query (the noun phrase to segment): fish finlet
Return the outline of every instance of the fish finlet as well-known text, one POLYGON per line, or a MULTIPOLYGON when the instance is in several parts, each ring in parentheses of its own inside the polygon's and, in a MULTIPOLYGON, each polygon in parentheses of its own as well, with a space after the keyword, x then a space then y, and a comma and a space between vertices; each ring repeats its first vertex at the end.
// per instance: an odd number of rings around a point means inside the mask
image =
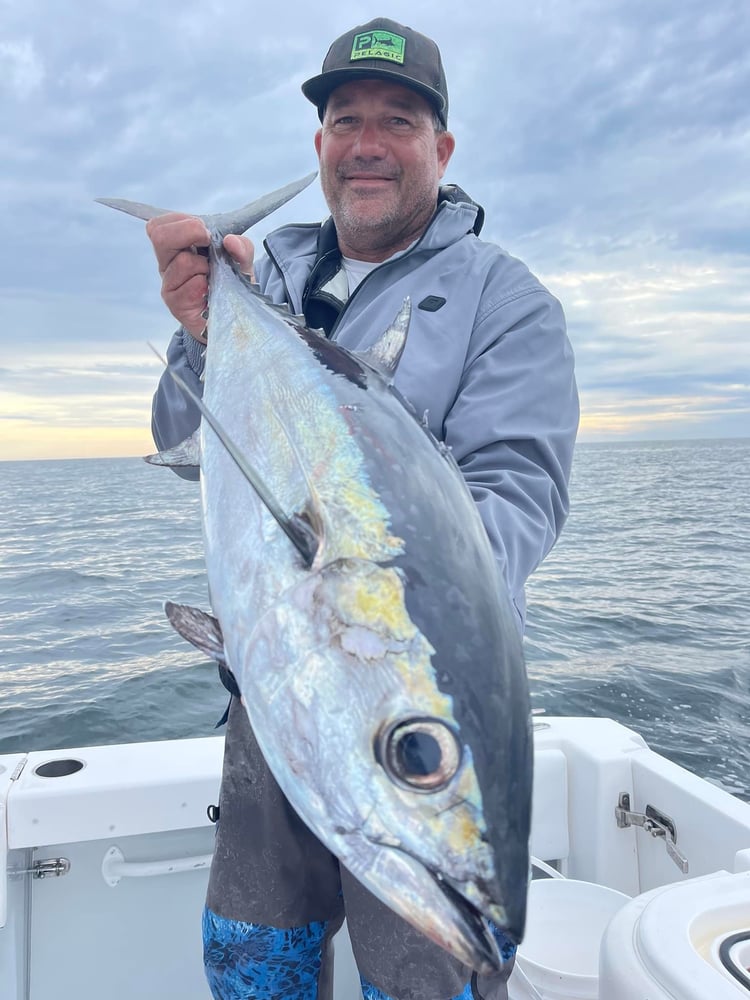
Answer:
POLYGON ((380 337, 376 343, 366 351, 356 352, 358 357, 377 370, 391 384, 406 344, 411 314, 411 305, 410 298, 406 297, 399 312, 391 324, 380 337))

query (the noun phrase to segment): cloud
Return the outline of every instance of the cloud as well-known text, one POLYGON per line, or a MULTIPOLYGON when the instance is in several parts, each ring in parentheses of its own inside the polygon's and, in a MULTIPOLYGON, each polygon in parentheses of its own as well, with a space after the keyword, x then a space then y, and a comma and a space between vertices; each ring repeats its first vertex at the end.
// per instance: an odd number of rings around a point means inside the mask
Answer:
POLYGON ((11 96, 23 101, 40 88, 45 76, 44 66, 32 42, 28 39, 14 41, 0 41, 0 89, 6 90, 11 96))
MULTIPOLYGON (((463 31, 448 0, 394 0, 390 14, 435 37, 441 46, 451 94, 451 123, 459 144, 447 174, 486 207, 485 235, 526 261, 564 302, 589 426, 609 434, 614 406, 633 433, 682 434, 689 412, 695 433, 746 433, 745 395, 728 387, 749 381, 750 252, 746 226, 750 210, 750 53, 739 29, 747 19, 746 1, 648 0, 510 2, 471 9, 471 31, 463 31)), ((98 400, 106 363, 122 358, 121 382, 137 396, 143 389, 137 369, 148 339, 164 346, 174 324, 159 299, 159 277, 141 224, 94 205, 96 196, 121 196, 181 210, 209 212, 229 209, 314 169, 315 112, 299 91, 303 79, 316 72, 334 35, 373 16, 370 8, 356 2, 322 20, 316 10, 295 0, 284 8, 252 8, 236 0, 203 4, 173 0, 140 8, 136 19, 127 0, 86 0, 64 11, 49 0, 4 3, 5 39, 0 45, 0 127, 0 240, 9 248, 0 277, 0 326, 11 335, 4 362, 29 392, 34 378, 64 401, 66 381, 43 373, 56 368, 91 401, 98 400)), ((321 219, 328 211, 316 186, 274 215, 267 225, 321 219)), ((260 244, 267 226, 252 234, 260 244)))

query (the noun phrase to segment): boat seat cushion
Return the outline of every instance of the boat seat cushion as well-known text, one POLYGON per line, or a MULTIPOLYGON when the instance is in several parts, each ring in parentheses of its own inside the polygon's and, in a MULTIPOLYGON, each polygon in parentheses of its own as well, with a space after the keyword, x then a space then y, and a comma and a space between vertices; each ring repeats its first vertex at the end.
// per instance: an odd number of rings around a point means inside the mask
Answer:
POLYGON ((567 767, 565 755, 561 750, 549 748, 535 752, 534 760, 534 781, 532 805, 532 829, 530 845, 532 855, 541 860, 551 862, 567 859, 569 852, 567 767))

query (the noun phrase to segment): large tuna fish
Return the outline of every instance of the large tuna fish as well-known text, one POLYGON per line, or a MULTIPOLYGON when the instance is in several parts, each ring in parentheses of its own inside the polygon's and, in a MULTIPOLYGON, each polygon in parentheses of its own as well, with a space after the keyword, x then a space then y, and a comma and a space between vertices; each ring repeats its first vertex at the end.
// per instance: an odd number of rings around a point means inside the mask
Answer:
MULTIPOLYGON (((259 745, 277 781, 300 816, 366 887, 418 929, 481 973, 502 963, 486 917, 518 942, 525 920, 532 754, 527 686, 518 631, 477 508, 449 451, 433 437, 391 385, 408 327, 409 303, 367 356, 354 355, 304 326, 304 320, 269 302, 235 268, 220 244, 226 232, 242 232, 308 183, 310 177, 234 214, 203 218, 212 234, 208 341, 199 448, 206 564, 213 615, 171 604, 166 607, 177 630, 233 671, 259 745)), ((196 439, 156 460, 164 464, 197 464, 196 439)), ((145 219, 160 212, 146 206, 106 202, 145 219)))

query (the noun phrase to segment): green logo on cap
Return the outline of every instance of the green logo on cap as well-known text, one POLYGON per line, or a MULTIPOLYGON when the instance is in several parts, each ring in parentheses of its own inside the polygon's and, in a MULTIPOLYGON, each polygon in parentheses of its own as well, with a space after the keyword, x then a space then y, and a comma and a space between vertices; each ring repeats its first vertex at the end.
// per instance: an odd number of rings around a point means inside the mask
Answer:
POLYGON ((380 59, 403 64, 406 41, 404 37, 387 31, 375 30, 370 32, 360 33, 354 37, 350 61, 355 61, 361 59, 380 59))

